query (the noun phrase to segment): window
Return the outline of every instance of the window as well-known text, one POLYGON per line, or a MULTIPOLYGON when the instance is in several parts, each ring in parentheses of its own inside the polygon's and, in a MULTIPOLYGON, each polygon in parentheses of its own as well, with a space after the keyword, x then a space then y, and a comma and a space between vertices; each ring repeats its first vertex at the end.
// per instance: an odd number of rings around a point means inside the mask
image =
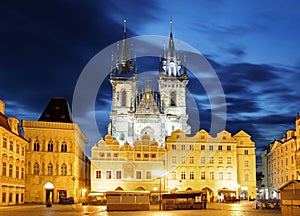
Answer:
POLYGON ((2 203, 6 203, 6 193, 2 193, 2 203))
POLYGON ((154 158, 152 159, 156 158, 156 154, 151 154, 151 158, 154 158))
POLYGON ((194 179, 194 171, 190 171, 190 179, 194 179))
POLYGON ((49 163, 48 166, 48 175, 52 175, 53 173, 53 168, 52 163, 49 163))
POLYGON ((3 140, 3 148, 7 148, 7 138, 4 137, 3 140))
POLYGON ((37 175, 39 174, 39 165, 40 164, 36 163, 34 165, 34 174, 37 175))
POLYGON ((227 180, 231 180, 232 176, 231 178, 232 175, 231 172, 227 172, 227 180))
POLYGON ((244 141, 240 141, 240 144, 243 145, 244 143, 244 141))
POLYGON ((11 193, 9 193, 9 202, 12 202, 13 198, 13 194, 11 193))
POLYGON ((53 142, 50 140, 48 144, 48 152, 53 152, 53 142))
POLYGON ((2 164, 2 176, 6 176, 6 171, 7 173, 6 168, 6 164, 4 161, 2 164))
POLYGON ((184 156, 182 156, 181 159, 181 163, 185 163, 185 161, 186 157, 184 156))
POLYGON ((19 168, 20 167, 16 166, 16 173, 15 178, 19 178, 19 168))
POLYGON ((151 171, 147 171, 146 174, 146 179, 151 179, 152 178, 151 171))
POLYGON ((10 146, 9 150, 13 151, 13 141, 10 141, 10 146))
POLYGON ((110 158, 111 157, 111 153, 107 153, 107 158, 110 158))
POLYGON ((213 151, 213 145, 210 145, 209 148, 210 151, 213 151))
POLYGON ((214 157, 213 156, 209 158, 209 164, 214 164, 214 157))
POLYGON ((11 164, 9 164, 9 177, 12 177, 13 175, 13 165, 11 164))
POLYGON ((222 150, 222 145, 218 145, 218 150, 222 150))
POLYGON ((219 180, 223 180, 223 172, 218 172, 218 178, 219 180))
POLYGON ((190 156, 189 161, 190 164, 194 164, 194 156, 190 156))
POLYGON ((170 96, 171 102, 171 106, 176 106, 176 98, 177 100, 176 92, 174 91, 172 92, 171 93, 171 98, 170 96))
POLYGON ((21 179, 24 179, 24 168, 21 168, 21 179))
POLYGON ((210 171, 209 174, 209 178, 212 180, 214 180, 214 171, 210 171))
POLYGON ((25 148, 23 146, 22 149, 22 153, 21 153, 24 157, 25 152, 25 148))
POLYGON ((144 154, 144 158, 149 158, 149 154, 144 154))
POLYGON ((177 179, 177 175, 176 171, 172 171, 172 180, 176 180, 177 179))
POLYGON ((185 145, 181 145, 181 150, 185 150, 185 145))
POLYGON ((101 171, 100 170, 96 170, 96 179, 101 179, 101 171))
POLYGON ((140 171, 136 171, 136 179, 142 179, 142 172, 140 171))
POLYGON ((194 150, 194 145, 190 145, 189 148, 189 150, 194 150))
POLYGON ((231 164, 231 157, 227 157, 227 164, 231 164))
POLYGON ((186 179, 186 176, 185 171, 181 171, 181 179, 186 179))
POLYGON ((176 150, 176 145, 174 144, 172 144, 172 150, 176 150))
POLYGON ((121 95, 122 94, 121 98, 122 96, 121 106, 125 107, 126 105, 126 99, 127 95, 126 97, 126 91, 124 91, 126 90, 122 91, 121 95))
POLYGON ((244 150, 244 154, 247 155, 248 155, 248 150, 244 150))
POLYGON ((201 145, 201 150, 205 150, 205 145, 201 145))
POLYGON ((118 156, 118 153, 114 153, 113 156, 115 158, 119 157, 118 156))
POLYGON ((176 160, 176 156, 172 156, 172 164, 176 164, 177 163, 176 160))
POLYGON ((218 164, 223 164, 223 157, 218 157, 218 164))
POLYGON ((244 161, 245 167, 249 167, 249 161, 247 160, 244 161))
POLYGON ((20 152, 20 145, 18 143, 16 146, 16 153, 19 154, 20 152))
POLYGON ((106 179, 111 179, 112 178, 111 171, 106 171, 106 179))
POLYGON ((64 162, 61 166, 61 174, 62 176, 66 176, 67 174, 67 167, 65 163, 64 162))
POLYGON ((205 175, 206 177, 205 172, 205 171, 201 171, 201 180, 205 180, 205 175))
POLYGON ((245 180, 246 182, 249 181, 249 174, 246 173, 245 176, 245 180))
POLYGON ((231 151, 231 146, 227 146, 227 151, 231 151))
POLYGON ((200 160, 200 164, 205 164, 206 160, 205 156, 201 156, 200 160))
POLYGON ((39 151, 40 149, 39 141, 37 139, 34 143, 34 151, 39 151))
POLYGON ((67 145, 65 141, 63 141, 61 145, 61 152, 67 152, 67 145))
POLYGON ((141 158, 141 154, 139 153, 137 153, 137 158, 141 158))
POLYGON ((116 179, 122 179, 122 171, 116 171, 116 179))

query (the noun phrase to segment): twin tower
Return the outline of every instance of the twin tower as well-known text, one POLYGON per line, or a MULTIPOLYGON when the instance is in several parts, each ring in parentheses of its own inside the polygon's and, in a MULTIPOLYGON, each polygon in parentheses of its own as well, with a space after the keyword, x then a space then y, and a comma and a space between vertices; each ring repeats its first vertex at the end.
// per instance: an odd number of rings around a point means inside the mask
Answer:
POLYGON ((139 74, 137 72, 136 61, 128 57, 128 51, 126 32, 126 20, 124 20, 124 32, 123 39, 120 47, 118 44, 118 55, 116 60, 113 60, 113 66, 110 75, 110 81, 112 85, 112 109, 110 115, 111 121, 108 128, 108 132, 122 144, 126 142, 133 144, 134 141, 140 139, 145 133, 149 135, 151 139, 155 139, 161 146, 165 146, 165 138, 170 135, 174 130, 182 130, 187 134, 191 134, 191 127, 187 124, 188 116, 186 112, 186 86, 188 83, 188 77, 186 67, 181 64, 180 56, 176 54, 175 45, 172 30, 172 20, 170 20, 170 32, 168 48, 163 50, 163 56, 158 64, 157 80, 152 80, 144 83, 142 89, 138 89, 139 74), (154 82, 158 82, 158 90, 152 87, 154 82))

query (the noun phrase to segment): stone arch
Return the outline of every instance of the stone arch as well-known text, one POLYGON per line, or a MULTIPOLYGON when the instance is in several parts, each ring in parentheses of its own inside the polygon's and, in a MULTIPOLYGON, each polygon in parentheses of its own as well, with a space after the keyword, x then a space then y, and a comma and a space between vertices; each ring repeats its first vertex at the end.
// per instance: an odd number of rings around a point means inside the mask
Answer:
POLYGON ((212 202, 213 200, 214 202, 214 192, 211 188, 207 187, 203 187, 205 188, 202 188, 202 191, 206 192, 207 196, 207 200, 212 202))
POLYGON ((140 186, 135 189, 137 191, 145 191, 145 188, 144 188, 140 186))
POLYGON ((124 189, 122 187, 118 186, 115 190, 116 191, 123 191, 124 189))

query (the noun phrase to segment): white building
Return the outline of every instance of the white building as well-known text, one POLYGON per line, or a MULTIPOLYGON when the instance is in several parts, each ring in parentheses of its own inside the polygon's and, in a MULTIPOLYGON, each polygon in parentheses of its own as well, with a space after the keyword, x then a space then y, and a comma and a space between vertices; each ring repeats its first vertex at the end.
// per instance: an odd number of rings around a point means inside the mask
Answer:
POLYGON ((111 123, 108 132, 122 144, 124 144, 126 141, 132 144, 136 139, 141 137, 145 132, 156 139, 160 145, 165 146, 165 137, 171 135, 172 131, 179 129, 188 134, 191 132, 191 127, 187 124, 188 116, 186 112, 186 86, 188 82, 188 77, 186 71, 181 65, 180 58, 176 54, 172 29, 170 34, 168 52, 165 52, 158 74, 158 89, 154 90, 151 83, 146 84, 142 90, 138 90, 138 84, 136 64, 132 60, 128 58, 128 52, 126 34, 126 29, 124 26, 124 35, 120 57, 116 62, 116 67, 112 69, 110 76, 110 81, 112 85, 112 110, 110 114, 111 123))

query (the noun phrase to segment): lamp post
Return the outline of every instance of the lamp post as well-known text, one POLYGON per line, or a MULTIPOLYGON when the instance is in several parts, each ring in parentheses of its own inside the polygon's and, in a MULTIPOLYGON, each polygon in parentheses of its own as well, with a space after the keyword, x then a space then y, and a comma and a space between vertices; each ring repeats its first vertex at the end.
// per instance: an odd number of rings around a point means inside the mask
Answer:
POLYGON ((160 178, 160 184, 159 197, 160 197, 159 200, 159 210, 161 210, 162 200, 162 196, 161 198, 162 194, 162 191, 161 193, 162 187, 161 188, 162 184, 162 178, 160 175, 159 180, 160 178))

